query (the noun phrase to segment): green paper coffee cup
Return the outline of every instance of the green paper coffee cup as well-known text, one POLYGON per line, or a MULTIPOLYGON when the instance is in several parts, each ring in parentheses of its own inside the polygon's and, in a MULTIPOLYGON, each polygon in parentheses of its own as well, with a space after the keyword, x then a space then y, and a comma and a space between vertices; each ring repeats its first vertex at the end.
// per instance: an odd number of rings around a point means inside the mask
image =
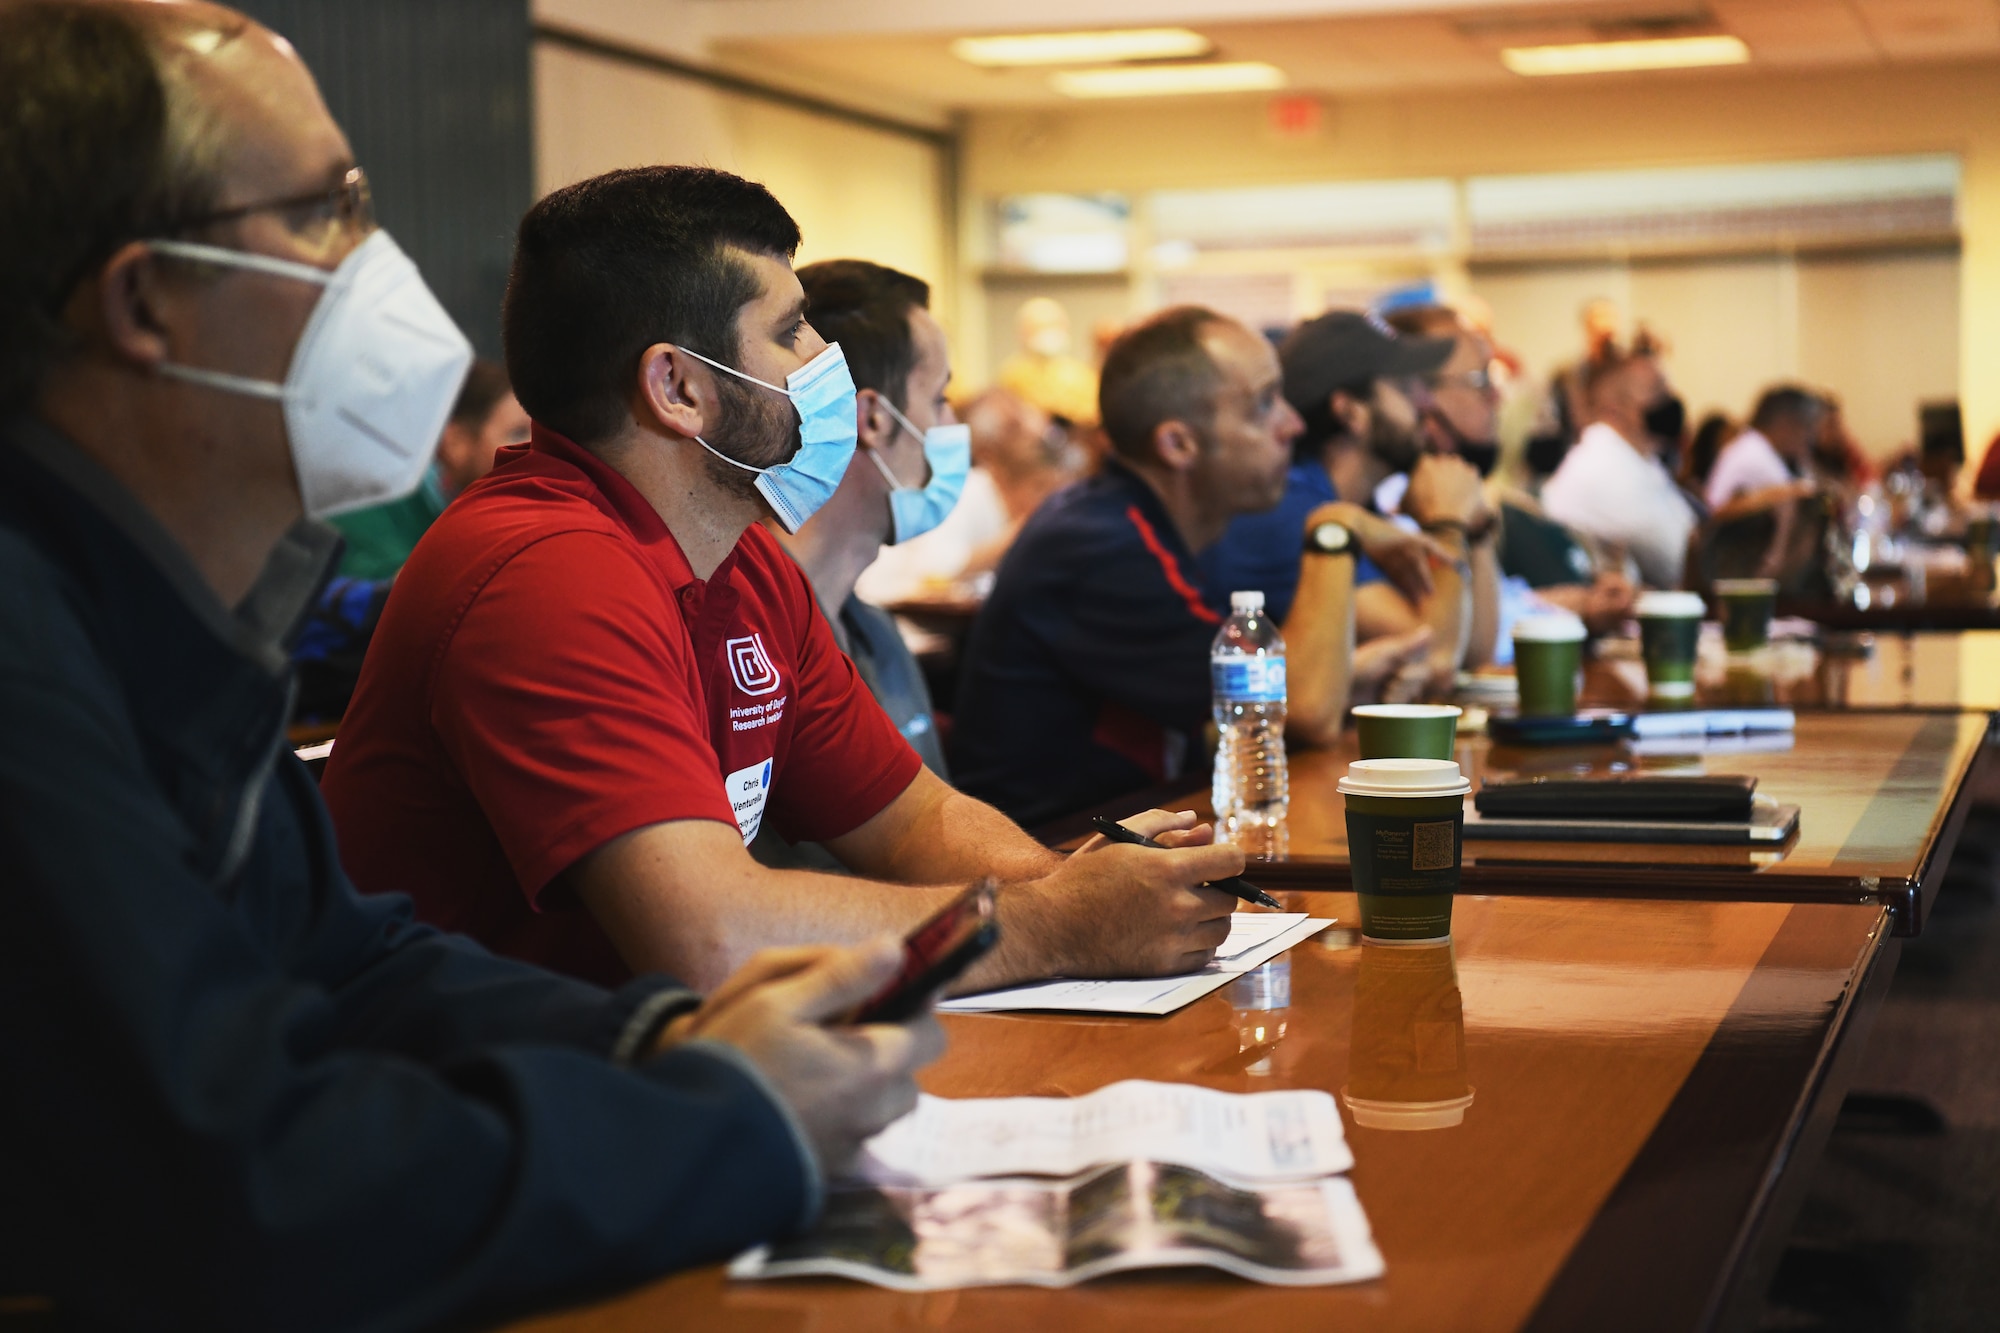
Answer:
POLYGON ((1360 756, 1365 759, 1394 758, 1424 758, 1446 760, 1453 759, 1458 719, 1463 711, 1454 705, 1376 704, 1353 708, 1358 735, 1360 756))
POLYGON ((1514 623, 1512 633, 1519 698, 1519 713, 1525 717, 1566 717, 1575 714, 1583 647, 1587 632, 1581 619, 1567 612, 1524 616, 1514 623))
POLYGON ((1656 699, 1685 700, 1694 696, 1696 661, 1705 606, 1700 596, 1691 592, 1654 591, 1643 594, 1635 605, 1651 696, 1656 699))
POLYGON ((1351 875, 1359 898, 1363 938, 1387 942, 1439 941, 1450 937, 1452 901, 1460 882, 1464 796, 1471 788, 1454 761, 1419 758, 1385 758, 1354 761, 1337 785, 1344 797, 1351 875))
POLYGON ((1771 624, 1776 609, 1777 583, 1772 579, 1725 579, 1716 581, 1713 586, 1722 627, 1725 646, 1730 652, 1745 652, 1763 647, 1769 643, 1771 624))
POLYGON ((1461 1123, 1474 1096, 1467 1075, 1464 1017, 1451 943, 1389 946, 1377 941, 1363 941, 1356 978, 1350 1039, 1349 1081, 1339 1093, 1355 1124, 1364 1128, 1404 1131, 1450 1128, 1461 1123))

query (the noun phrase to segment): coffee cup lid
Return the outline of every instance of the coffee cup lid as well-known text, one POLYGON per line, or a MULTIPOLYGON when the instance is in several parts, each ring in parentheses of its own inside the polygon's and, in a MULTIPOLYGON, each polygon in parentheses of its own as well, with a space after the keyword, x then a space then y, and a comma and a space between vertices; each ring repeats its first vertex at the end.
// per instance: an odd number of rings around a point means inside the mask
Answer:
POLYGON ((1342 793, 1369 796, 1416 798, 1462 795, 1470 791, 1470 784, 1454 761, 1420 758, 1359 759, 1350 763, 1347 774, 1339 780, 1337 787, 1342 793))
POLYGON ((1699 594, 1682 591, 1651 591, 1641 595, 1637 600, 1634 612, 1639 617, 1651 616, 1676 618, 1704 616, 1706 610, 1705 604, 1699 594))
POLYGON ((1429 719, 1462 716, 1462 709, 1449 705, 1415 704, 1370 704, 1358 706, 1352 709, 1353 715, 1392 719, 1429 719))
POLYGON ((1374 1129, 1405 1131, 1427 1130, 1454 1127, 1463 1122, 1466 1110, 1474 1101, 1474 1091, 1470 1089, 1461 1097, 1432 1102, 1407 1102, 1357 1098, 1342 1088, 1341 1097, 1357 1126, 1374 1129))
POLYGON ((1534 614, 1521 617, 1513 623, 1511 637, 1516 640, 1532 642, 1580 642, 1588 636, 1583 620, 1573 614, 1564 612, 1534 614))
POLYGON ((1718 596, 1735 595, 1752 595, 1775 594, 1777 590, 1777 580, 1768 578, 1742 578, 1738 579, 1716 579, 1712 586, 1718 596))

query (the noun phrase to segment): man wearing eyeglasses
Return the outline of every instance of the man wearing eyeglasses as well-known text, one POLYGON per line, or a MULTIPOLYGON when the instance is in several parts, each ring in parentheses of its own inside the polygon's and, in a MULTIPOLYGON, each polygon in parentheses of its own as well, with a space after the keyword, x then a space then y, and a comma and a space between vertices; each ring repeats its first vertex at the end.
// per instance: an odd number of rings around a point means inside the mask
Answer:
POLYGON ((942 1046, 936 1023, 850 1025, 841 1018, 894 977, 902 958, 894 940, 759 954, 704 1001, 656 974, 609 992, 511 961, 413 923, 408 900, 353 892, 311 778, 281 744, 291 693, 287 633, 323 578, 338 541, 313 519, 405 493, 421 475, 470 357, 463 338, 371 214, 365 181, 292 47, 233 11, 185 4, 43 3, 0 6, 0 652, 0 1314, 30 1312, 53 1326, 290 1329, 471 1325, 735 1251, 808 1222, 827 1173, 916 1098, 911 1072, 942 1046))
POLYGON ((1305 516, 1321 505, 1342 501, 1364 533, 1402 518, 1432 538, 1428 568, 1357 561, 1355 604, 1357 642, 1406 635, 1428 625, 1431 632, 1428 658, 1385 688, 1385 697, 1448 693, 1458 666, 1490 656, 1497 624, 1498 573, 1492 550, 1493 523, 1476 469, 1445 446, 1444 411, 1457 395, 1490 393, 1476 349, 1450 338, 1401 337, 1375 316, 1337 310, 1307 322, 1289 334, 1280 349, 1285 395, 1304 421, 1283 501, 1270 512, 1238 518, 1202 561, 1211 586, 1262 589, 1274 617, 1286 615, 1298 583, 1301 561, 1296 533, 1305 516))

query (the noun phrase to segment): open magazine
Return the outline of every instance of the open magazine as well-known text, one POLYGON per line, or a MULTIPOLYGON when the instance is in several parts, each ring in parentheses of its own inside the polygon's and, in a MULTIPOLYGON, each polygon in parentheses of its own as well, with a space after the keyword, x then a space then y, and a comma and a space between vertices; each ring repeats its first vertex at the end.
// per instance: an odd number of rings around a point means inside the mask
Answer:
POLYGON ((1379 1277, 1384 1266, 1350 1182, 1340 1177, 1242 1190, 1189 1167, 1132 1161, 1100 1167, 1065 1180, 980 1180, 940 1187, 839 1188, 830 1193, 820 1223, 810 1235, 748 1251, 729 1266, 732 1278, 841 1276, 907 1292, 1008 1284, 1066 1287, 1109 1273, 1159 1267, 1208 1266, 1271 1285, 1325 1285, 1379 1277))

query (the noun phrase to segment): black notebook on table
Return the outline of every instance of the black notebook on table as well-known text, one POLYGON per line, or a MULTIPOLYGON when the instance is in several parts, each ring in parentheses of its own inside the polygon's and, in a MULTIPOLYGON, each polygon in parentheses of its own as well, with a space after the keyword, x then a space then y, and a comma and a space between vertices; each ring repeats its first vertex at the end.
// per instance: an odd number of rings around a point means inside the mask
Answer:
POLYGON ((1618 775, 1605 777, 1540 777, 1486 781, 1475 796, 1465 821, 1465 838, 1477 839, 1716 844, 1782 843, 1798 827, 1799 807, 1757 798, 1755 777, 1674 777, 1618 775))

